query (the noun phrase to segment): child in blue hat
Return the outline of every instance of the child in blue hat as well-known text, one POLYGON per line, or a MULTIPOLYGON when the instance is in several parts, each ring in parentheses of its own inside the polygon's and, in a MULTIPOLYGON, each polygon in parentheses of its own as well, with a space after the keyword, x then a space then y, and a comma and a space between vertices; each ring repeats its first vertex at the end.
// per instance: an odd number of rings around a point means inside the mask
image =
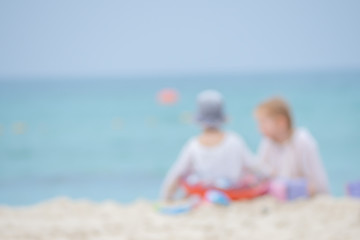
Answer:
POLYGON ((240 182, 246 168, 255 169, 252 155, 243 139, 238 135, 232 132, 224 131, 222 128, 226 120, 224 110, 224 105, 222 95, 218 92, 214 90, 207 90, 198 94, 196 116, 195 120, 203 130, 200 135, 190 138, 183 148, 178 158, 169 171, 163 184, 162 191, 162 196, 163 200, 172 200, 181 185, 181 180, 186 178, 191 182, 199 182, 204 185, 229 184, 240 182))

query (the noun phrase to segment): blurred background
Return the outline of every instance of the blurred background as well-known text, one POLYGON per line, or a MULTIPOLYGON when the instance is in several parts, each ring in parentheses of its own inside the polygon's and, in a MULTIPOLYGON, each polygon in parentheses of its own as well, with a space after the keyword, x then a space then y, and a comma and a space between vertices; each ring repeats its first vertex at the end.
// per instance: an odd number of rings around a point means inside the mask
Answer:
POLYGON ((324 164, 330 179, 332 195, 343 196, 346 182, 360 178, 360 15, 360 2, 355 0, 249 1, 164 1, 44 1, 19 1, 0 1, 0 204, 15 205, 27 205, 58 196, 90 199, 96 201, 110 199, 127 203, 139 198, 157 199, 161 181, 187 139, 201 130, 191 121, 197 92, 213 87, 224 94, 229 122, 226 128, 240 133, 255 153, 260 137, 252 115, 254 107, 261 101, 273 95, 283 95, 293 108, 296 125, 307 127, 317 139, 324 164))

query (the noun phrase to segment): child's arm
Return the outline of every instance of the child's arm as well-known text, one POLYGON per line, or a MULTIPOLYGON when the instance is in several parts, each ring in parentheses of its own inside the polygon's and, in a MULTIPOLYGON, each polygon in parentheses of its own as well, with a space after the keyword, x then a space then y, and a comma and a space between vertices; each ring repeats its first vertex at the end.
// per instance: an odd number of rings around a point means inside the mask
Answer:
POLYGON ((161 195, 162 199, 166 201, 172 200, 176 192, 180 185, 180 178, 183 176, 190 170, 191 166, 191 143, 187 143, 181 152, 179 157, 168 173, 163 184, 161 195))
POLYGON ((310 135, 308 140, 304 143, 302 151, 302 158, 303 168, 304 174, 308 182, 308 188, 310 196, 320 193, 328 193, 328 181, 326 173, 319 154, 316 142, 310 135))
POLYGON ((270 167, 266 162, 266 155, 268 144, 263 140, 261 143, 256 156, 253 155, 246 145, 245 146, 245 152, 244 150, 245 156, 245 165, 247 169, 249 169, 255 173, 265 178, 268 178, 272 176, 272 172, 273 172, 270 167))
POLYGON ((268 172, 266 168, 264 168, 263 164, 258 160, 250 150, 244 141, 240 139, 242 141, 240 141, 242 152, 241 152, 243 163, 245 168, 249 170, 255 174, 261 176, 266 177, 268 176, 268 172))

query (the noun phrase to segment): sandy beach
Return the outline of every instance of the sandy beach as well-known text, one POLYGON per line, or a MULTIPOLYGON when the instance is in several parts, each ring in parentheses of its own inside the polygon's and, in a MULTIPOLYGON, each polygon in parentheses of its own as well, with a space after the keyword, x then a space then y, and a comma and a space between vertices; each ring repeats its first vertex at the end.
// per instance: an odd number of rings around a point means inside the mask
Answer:
POLYGON ((209 205, 203 205, 192 212, 174 216, 160 214, 156 210, 153 203, 146 201, 138 201, 129 205, 122 205, 111 201, 98 203, 82 200, 73 200, 66 198, 58 198, 35 205, 26 207, 0 207, 0 240, 21 239, 32 239, 36 240, 47 239, 79 239, 157 239, 192 239, 196 240, 207 239, 303 239, 360 239, 360 201, 355 199, 322 196, 309 200, 300 200, 288 203, 280 203, 271 197, 265 197, 252 201, 234 203, 227 207, 209 205))

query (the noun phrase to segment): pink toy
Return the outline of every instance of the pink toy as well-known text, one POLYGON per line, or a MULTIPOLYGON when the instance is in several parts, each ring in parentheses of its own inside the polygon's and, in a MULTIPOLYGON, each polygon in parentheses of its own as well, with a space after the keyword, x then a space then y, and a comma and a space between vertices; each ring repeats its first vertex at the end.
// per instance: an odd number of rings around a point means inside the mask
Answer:
POLYGON ((270 184, 269 193, 271 195, 282 202, 294 200, 300 198, 304 198, 308 197, 307 187, 307 183, 305 179, 275 179, 277 180, 273 180, 270 184))
POLYGON ((277 179, 273 181, 270 184, 269 190, 269 194, 274 197, 280 201, 285 202, 287 199, 287 187, 286 182, 285 180, 277 179))

